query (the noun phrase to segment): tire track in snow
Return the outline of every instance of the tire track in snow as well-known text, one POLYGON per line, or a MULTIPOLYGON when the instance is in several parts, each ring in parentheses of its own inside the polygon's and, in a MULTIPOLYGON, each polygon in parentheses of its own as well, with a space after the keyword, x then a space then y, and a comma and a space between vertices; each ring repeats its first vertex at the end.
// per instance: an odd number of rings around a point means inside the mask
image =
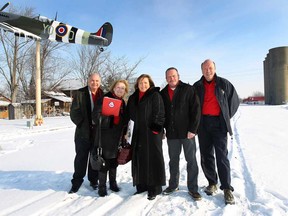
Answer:
MULTIPOLYGON (((243 211, 247 211, 247 207, 250 210, 252 215, 259 214, 262 212, 266 212, 270 214, 280 214, 281 215, 287 213, 287 207, 285 207, 285 200, 280 200, 280 208, 275 208, 275 205, 268 206, 267 201, 265 197, 273 195, 266 192, 257 185, 250 170, 248 165, 246 164, 245 155, 243 151, 243 148, 245 141, 242 137, 243 136, 237 125, 238 120, 241 118, 241 110, 240 108, 233 118, 234 139, 231 140, 231 144, 230 146, 231 150, 229 158, 232 163, 234 163, 231 167, 231 173, 232 181, 235 181, 236 185, 240 184, 244 185, 245 191, 241 192, 240 190, 238 193, 236 188, 235 194, 241 198, 239 200, 243 209, 243 211), (238 169, 233 169, 236 167, 241 167, 238 169)), ((245 216, 246 215, 250 213, 245 212, 245 216)), ((271 201, 271 197, 267 199, 271 201)))
POLYGON ((0 211, 0 215, 2 216, 3 215, 7 216, 10 215, 30 215, 32 209, 32 213, 35 208, 35 206, 38 206, 40 208, 44 205, 45 207, 46 202, 51 199, 55 199, 60 196, 59 195, 57 192, 50 190, 48 190, 38 195, 28 199, 26 201, 22 202, 17 205, 13 205, 12 207, 4 209, 5 210, 0 211))
MULTIPOLYGON (((32 215, 35 216, 48 216, 67 215, 76 215, 84 209, 90 206, 96 200, 95 197, 92 197, 88 195, 82 196, 83 195, 71 194, 66 194, 64 198, 65 199, 60 200, 56 203, 50 205, 44 209, 42 209, 32 215)), ((86 214, 81 214, 84 215, 86 214)))

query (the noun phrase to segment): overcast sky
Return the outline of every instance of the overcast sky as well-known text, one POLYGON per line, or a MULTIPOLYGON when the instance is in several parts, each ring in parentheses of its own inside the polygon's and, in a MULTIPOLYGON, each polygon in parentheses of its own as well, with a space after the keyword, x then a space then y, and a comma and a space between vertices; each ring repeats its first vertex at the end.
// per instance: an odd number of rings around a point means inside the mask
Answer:
POLYGON ((91 0, 73 1, 64 0, 58 1, 54 0, 44 1, 27 0, 22 2, 10 1, 16 7, 33 7, 37 13, 50 18, 54 18, 57 10, 58 20, 90 32, 95 32, 104 22, 109 21, 113 25, 114 33, 112 44, 108 48, 114 56, 125 56, 131 64, 144 57, 144 59, 137 71, 139 75, 143 73, 149 73, 157 85, 161 86, 165 81, 165 70, 171 66, 178 68, 181 80, 192 84, 201 77, 200 65, 205 59, 209 58, 215 61, 217 68, 217 74, 226 78, 233 83, 242 98, 259 91, 264 93, 263 62, 270 48, 282 46, 287 46, 288 36, 288 5, 287 0, 236 0, 232 1, 228 0, 139 0, 103 0, 99 1, 91 0))

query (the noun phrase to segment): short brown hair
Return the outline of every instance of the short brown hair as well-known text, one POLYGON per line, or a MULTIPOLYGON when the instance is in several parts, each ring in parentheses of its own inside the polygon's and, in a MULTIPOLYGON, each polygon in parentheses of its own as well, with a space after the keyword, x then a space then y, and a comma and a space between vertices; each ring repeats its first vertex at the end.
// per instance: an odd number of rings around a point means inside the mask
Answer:
POLYGON ((150 87, 155 87, 155 85, 151 77, 149 76, 151 75, 145 74, 141 74, 137 79, 135 84, 134 87, 136 91, 138 88, 138 84, 140 80, 144 78, 148 78, 149 83, 150 87))

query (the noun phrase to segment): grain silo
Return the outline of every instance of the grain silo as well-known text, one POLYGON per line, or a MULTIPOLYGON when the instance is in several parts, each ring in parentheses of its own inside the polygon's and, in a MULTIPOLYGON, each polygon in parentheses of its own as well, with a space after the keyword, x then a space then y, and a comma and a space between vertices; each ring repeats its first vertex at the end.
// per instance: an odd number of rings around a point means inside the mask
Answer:
POLYGON ((278 105, 288 103, 288 47, 287 46, 283 47, 278 47, 270 49, 264 61, 264 82, 265 100, 265 104, 278 105))

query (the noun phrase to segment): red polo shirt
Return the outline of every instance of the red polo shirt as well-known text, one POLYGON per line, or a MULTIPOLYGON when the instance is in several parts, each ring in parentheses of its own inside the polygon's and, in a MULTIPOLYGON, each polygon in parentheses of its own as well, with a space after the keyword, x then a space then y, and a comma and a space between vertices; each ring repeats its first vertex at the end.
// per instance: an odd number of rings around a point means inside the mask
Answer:
POLYGON ((204 86, 205 90, 204 99, 202 110, 202 115, 208 115, 215 116, 219 116, 221 112, 221 110, 215 94, 215 84, 216 86, 215 80, 208 82, 205 79, 204 82, 204 86))

